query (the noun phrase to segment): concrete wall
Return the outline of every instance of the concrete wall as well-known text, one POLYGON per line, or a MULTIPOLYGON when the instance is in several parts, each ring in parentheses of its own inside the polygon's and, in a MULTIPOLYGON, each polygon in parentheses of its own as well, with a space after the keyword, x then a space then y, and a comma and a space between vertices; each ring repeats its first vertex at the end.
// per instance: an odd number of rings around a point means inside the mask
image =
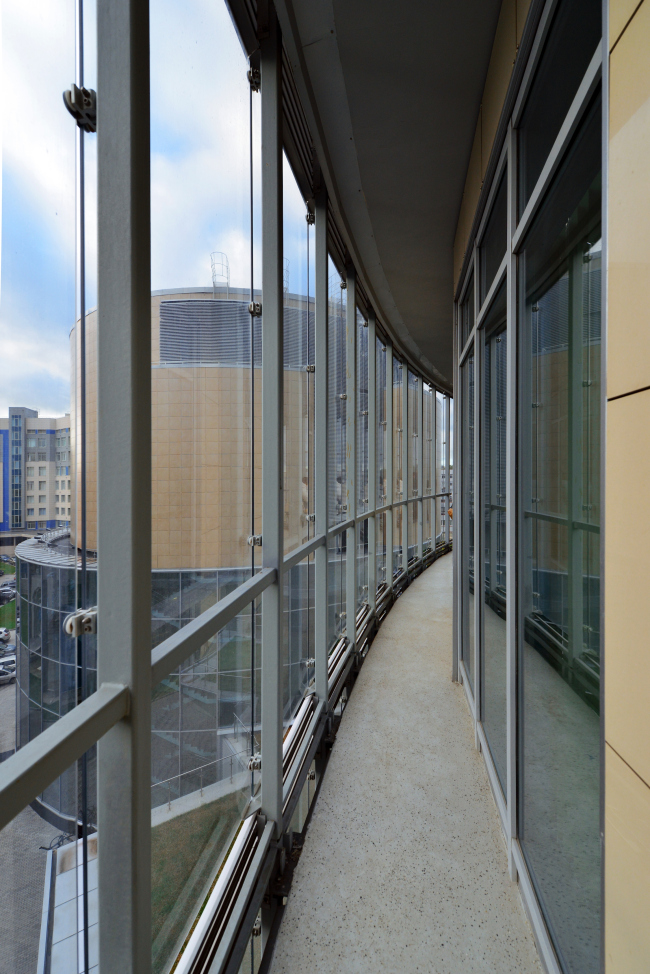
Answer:
POLYGON ((605 589, 605 735, 606 739, 605 824, 605 950, 607 974, 639 974, 650 970, 650 706, 650 673, 647 588, 650 577, 650 511, 648 500, 650 477, 650 64, 650 0, 610 0, 610 71, 608 232, 606 528, 605 589))

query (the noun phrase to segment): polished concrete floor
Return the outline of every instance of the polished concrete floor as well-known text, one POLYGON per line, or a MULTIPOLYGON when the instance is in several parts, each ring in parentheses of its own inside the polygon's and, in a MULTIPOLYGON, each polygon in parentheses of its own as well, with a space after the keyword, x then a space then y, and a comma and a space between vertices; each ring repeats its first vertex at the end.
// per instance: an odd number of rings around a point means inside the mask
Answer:
POLYGON ((364 974, 368 972, 457 974, 541 974, 542 969, 517 888, 509 879, 505 847, 482 758, 474 747, 473 727, 462 688, 451 682, 452 594, 452 555, 440 559, 409 587, 390 612, 372 645, 344 715, 296 871, 271 965, 273 974, 364 974))

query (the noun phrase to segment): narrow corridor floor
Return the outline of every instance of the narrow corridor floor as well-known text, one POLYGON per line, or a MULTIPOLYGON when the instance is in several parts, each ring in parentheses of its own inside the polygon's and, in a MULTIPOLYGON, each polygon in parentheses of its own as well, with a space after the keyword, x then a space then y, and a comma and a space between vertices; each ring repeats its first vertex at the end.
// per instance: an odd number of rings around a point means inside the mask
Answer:
POLYGON ((415 971, 442 974, 541 974, 542 968, 516 885, 509 879, 505 846, 482 758, 475 748, 473 726, 462 688, 451 681, 452 605, 452 555, 439 559, 406 590, 390 612, 374 640, 344 714, 296 871, 276 944, 271 974, 410 974, 415 971))

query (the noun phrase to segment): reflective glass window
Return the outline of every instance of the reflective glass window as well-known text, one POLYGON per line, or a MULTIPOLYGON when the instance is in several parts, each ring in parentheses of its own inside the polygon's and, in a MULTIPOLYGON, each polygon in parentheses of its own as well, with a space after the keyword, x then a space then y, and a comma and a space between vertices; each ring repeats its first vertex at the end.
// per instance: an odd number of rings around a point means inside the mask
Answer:
POLYGON ((489 216, 479 249, 479 259, 480 305, 484 301, 496 274, 506 253, 507 235, 507 169, 504 169, 494 198, 489 216))
POLYGON ((462 500, 461 603, 462 620, 461 635, 461 654, 469 682, 472 689, 474 684, 475 632, 474 613, 474 530, 475 508, 474 496, 475 486, 474 432, 475 374, 475 359, 473 348, 461 368, 462 425, 462 500))
POLYGON ((460 352, 464 347, 474 326, 475 308, 474 285, 474 276, 472 272, 470 275, 463 299, 460 306, 459 312, 460 352))
POLYGON ((483 560, 485 575, 481 620, 482 632, 482 663, 483 685, 482 722, 504 795, 507 780, 506 615, 506 467, 507 357, 506 288, 504 282, 495 298, 484 323, 485 337, 483 361, 483 376, 481 430, 481 487, 483 518, 483 560))
POLYGON ((331 258, 328 263, 328 511, 330 524, 341 523, 347 519, 346 462, 346 432, 347 410, 346 373, 346 289, 342 287, 344 283, 331 258))
POLYGON ((525 240, 519 263, 519 330, 522 342, 519 410, 522 438, 520 498, 519 659, 521 713, 519 721, 520 838, 546 919, 567 972, 585 974, 599 968, 601 881, 600 820, 600 533, 601 199, 601 101, 595 98, 525 240))
POLYGON ((519 211, 521 215, 533 191, 542 169, 591 60, 600 42, 602 30, 602 6, 590 0, 560 0, 556 8, 518 127, 519 211))
POLYGON ((356 440, 356 452, 357 468, 356 479, 357 501, 357 514, 364 514, 368 509, 369 498, 368 491, 368 430, 368 337, 369 331, 367 321, 357 308, 356 319, 357 331, 356 370, 357 368, 356 382, 357 419, 356 440))

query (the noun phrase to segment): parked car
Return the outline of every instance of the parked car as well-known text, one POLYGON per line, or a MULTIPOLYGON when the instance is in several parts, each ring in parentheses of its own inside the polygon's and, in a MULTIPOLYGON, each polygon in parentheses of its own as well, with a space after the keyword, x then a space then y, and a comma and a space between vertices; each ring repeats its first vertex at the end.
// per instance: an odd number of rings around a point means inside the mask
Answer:
POLYGON ((15 668, 12 670, 8 669, 0 668, 0 686, 12 683, 16 679, 15 668))
POLYGON ((10 636, 10 630, 4 627, 0 627, 0 641, 5 642, 9 640, 10 636))
POLYGON ((15 654, 11 655, 7 655, 0 657, 0 668, 5 669, 12 671, 16 671, 16 655, 15 654))

